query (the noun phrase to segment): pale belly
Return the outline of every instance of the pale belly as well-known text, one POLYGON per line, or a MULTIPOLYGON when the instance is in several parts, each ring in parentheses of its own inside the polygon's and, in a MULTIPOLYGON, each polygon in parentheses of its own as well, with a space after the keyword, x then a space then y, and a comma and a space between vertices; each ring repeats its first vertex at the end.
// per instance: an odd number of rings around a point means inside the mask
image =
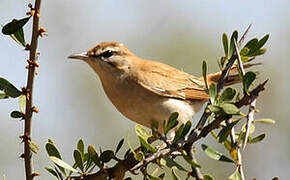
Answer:
POLYGON ((107 83, 103 83, 104 88, 107 95, 111 101, 120 112, 129 119, 150 128, 153 121, 158 122, 160 131, 163 131, 162 128, 163 121, 168 119, 170 115, 174 112, 179 112, 179 119, 180 124, 192 119, 193 115, 201 108, 204 102, 202 101, 193 101, 189 102, 182 100, 173 98, 165 97, 152 93, 154 92, 149 91, 138 85, 134 84, 136 82, 120 81, 114 83, 115 85, 113 89, 111 85, 109 89, 107 87, 107 83))

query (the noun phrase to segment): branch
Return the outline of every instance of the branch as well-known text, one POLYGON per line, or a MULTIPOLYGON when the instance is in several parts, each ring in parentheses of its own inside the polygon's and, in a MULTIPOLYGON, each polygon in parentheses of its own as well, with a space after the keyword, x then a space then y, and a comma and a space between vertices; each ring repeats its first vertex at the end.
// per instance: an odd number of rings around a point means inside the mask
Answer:
POLYGON ((31 180, 36 176, 33 173, 32 158, 31 160, 32 155, 31 150, 29 146, 29 144, 31 140, 31 129, 33 108, 32 104, 33 96, 33 87, 35 72, 35 67, 37 66, 36 59, 37 57, 36 52, 38 43, 39 31, 39 20, 41 0, 36 0, 35 3, 34 7, 35 13, 33 17, 33 24, 32 37, 29 52, 30 50, 28 64, 29 62, 28 71, 28 75, 26 89, 26 108, 25 117, 24 140, 24 158, 25 164, 26 180, 31 180))

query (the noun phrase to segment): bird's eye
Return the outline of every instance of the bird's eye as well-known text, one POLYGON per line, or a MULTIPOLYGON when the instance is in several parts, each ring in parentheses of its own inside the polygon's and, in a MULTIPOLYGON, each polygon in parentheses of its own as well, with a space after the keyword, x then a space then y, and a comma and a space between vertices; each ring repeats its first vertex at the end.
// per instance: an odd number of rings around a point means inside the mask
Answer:
POLYGON ((111 57, 114 53, 113 51, 109 50, 107 51, 103 52, 105 53, 100 54, 101 57, 107 58, 111 57))

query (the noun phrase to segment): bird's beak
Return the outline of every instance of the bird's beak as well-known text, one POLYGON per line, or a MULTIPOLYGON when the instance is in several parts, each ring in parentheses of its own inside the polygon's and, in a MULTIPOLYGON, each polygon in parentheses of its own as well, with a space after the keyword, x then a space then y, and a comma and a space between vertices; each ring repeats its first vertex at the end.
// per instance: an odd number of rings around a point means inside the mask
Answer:
POLYGON ((80 53, 76 53, 69 56, 67 57, 73 59, 87 60, 88 58, 88 53, 87 52, 84 52, 80 53))

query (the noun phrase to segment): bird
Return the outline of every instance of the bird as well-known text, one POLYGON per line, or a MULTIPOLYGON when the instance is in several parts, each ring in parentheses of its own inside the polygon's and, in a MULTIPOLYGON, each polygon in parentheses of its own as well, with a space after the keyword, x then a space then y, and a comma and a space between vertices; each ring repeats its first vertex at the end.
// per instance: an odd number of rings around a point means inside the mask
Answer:
MULTIPOLYGON (((152 128, 152 124, 158 122, 158 131, 162 133, 164 130, 162 126, 163 122, 169 118, 171 114, 176 112, 179 114, 178 119, 179 124, 183 124, 192 119, 194 115, 198 112, 209 99, 209 96, 207 92, 205 82, 203 77, 196 77, 183 71, 163 63, 156 61, 144 59, 135 55, 124 44, 117 42, 103 42, 96 45, 87 51, 80 53, 74 53, 67 58, 83 60, 94 70, 99 77, 106 95, 119 112, 129 119, 148 128, 152 128)), ((208 85, 218 82, 221 72, 206 75, 208 85)), ((224 85, 231 85, 240 82, 240 77, 237 75, 230 75, 224 85)), ((170 136, 174 136, 174 131, 177 127, 171 131, 170 136)))

